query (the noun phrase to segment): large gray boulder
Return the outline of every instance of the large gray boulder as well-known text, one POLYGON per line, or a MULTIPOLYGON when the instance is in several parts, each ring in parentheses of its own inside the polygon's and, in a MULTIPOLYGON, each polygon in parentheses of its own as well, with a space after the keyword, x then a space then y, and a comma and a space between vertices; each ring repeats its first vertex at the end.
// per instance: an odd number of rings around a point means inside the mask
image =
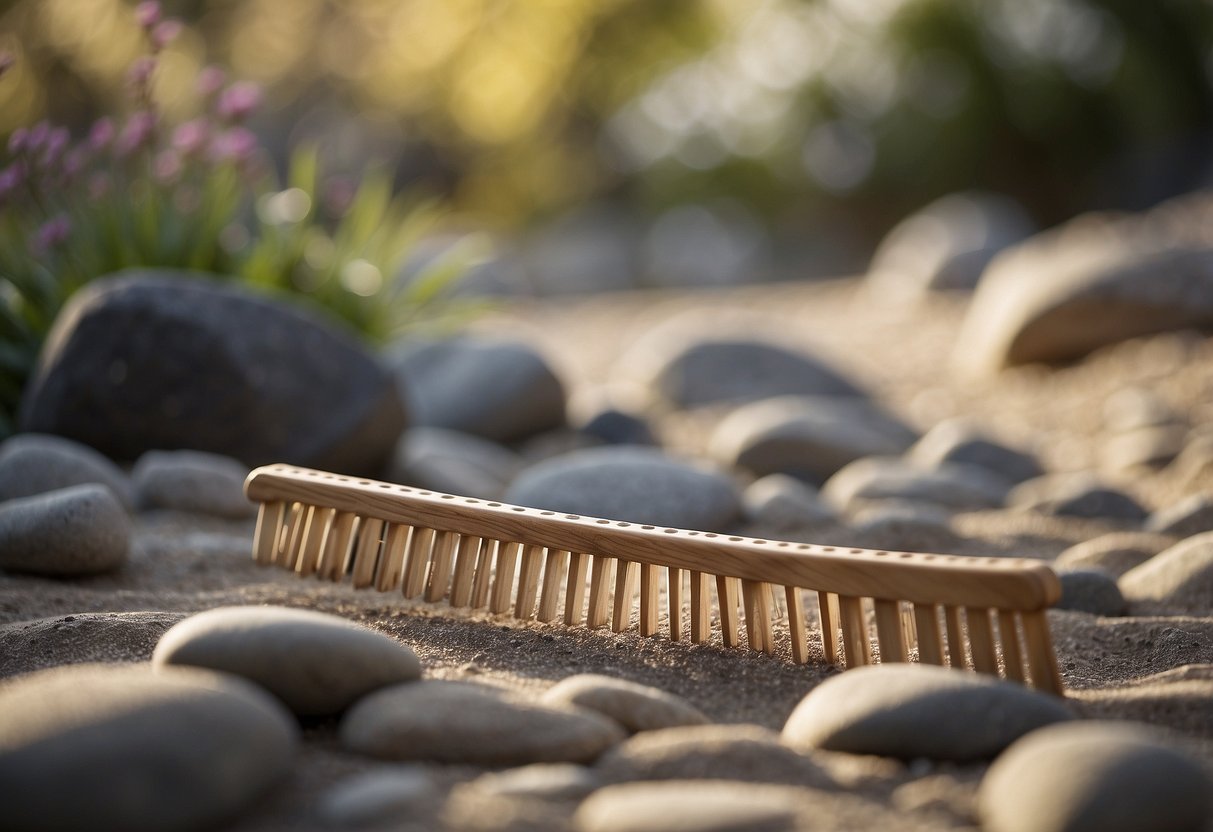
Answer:
POLYGON ((353 338, 314 315, 240 288, 188 273, 130 270, 94 283, 70 299, 51 330, 23 399, 21 428, 72 437, 118 460, 133 460, 147 450, 191 448, 231 456, 251 466, 279 461, 356 474, 378 474, 405 424, 405 414, 392 378, 353 338))

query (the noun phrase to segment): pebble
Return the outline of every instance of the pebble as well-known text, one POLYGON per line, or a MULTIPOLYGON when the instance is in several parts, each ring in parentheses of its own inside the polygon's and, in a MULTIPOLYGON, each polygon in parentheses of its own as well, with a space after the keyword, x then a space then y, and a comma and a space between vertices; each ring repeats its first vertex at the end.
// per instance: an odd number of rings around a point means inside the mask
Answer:
POLYGON ((345 828, 382 825, 408 818, 418 804, 436 799, 437 790, 431 776, 421 766, 399 765, 384 767, 347 777, 323 792, 318 799, 317 813, 322 823, 335 828, 345 828))
POLYGON ((107 486, 127 509, 133 508, 134 503, 130 481, 126 474, 108 458, 91 447, 67 438, 44 434, 24 433, 15 435, 0 443, 0 502, 89 483, 97 483, 107 486))
POLYGON ((201 670, 173 668, 154 672, 144 665, 78 665, 25 675, 0 686, 0 793, 4 794, 4 828, 11 831, 38 830, 121 829, 125 832, 194 830, 225 825, 289 772, 298 739, 295 721, 272 697, 238 679, 201 670))
POLYGON ((611 405, 604 405, 599 408, 586 414, 575 423, 574 427, 579 433, 606 444, 654 446, 660 443, 651 425, 642 415, 611 405))
POLYGON ((1106 429, 1118 433, 1129 432, 1140 428, 1176 424, 1182 421, 1178 413, 1153 391, 1145 388, 1137 387, 1130 387, 1115 391, 1105 401, 1103 411, 1103 424, 1106 429))
POLYGON ((800 480, 785 474, 770 474, 755 481, 744 489, 741 499, 744 513, 747 521, 778 531, 786 531, 833 522, 836 518, 836 512, 821 499, 818 490, 800 480))
POLYGON ((184 450, 180 451, 150 451, 143 454, 132 469, 131 475, 138 505, 141 510, 161 508, 237 519, 255 516, 258 507, 244 495, 243 486, 250 469, 233 458, 204 452, 184 450))
POLYGON ((547 690, 538 700, 542 704, 560 707, 575 706, 595 711, 616 722, 630 733, 687 725, 706 724, 709 720, 703 713, 680 697, 656 688, 630 681, 597 674, 579 674, 565 678, 547 690))
POLYGON ((822 489, 822 497, 830 504, 842 511, 852 508, 862 501, 893 500, 936 505, 958 510, 994 508, 1003 505, 1011 485, 991 471, 973 466, 943 463, 932 469, 920 469, 899 458, 887 457, 868 457, 850 463, 832 476, 822 489))
POLYGON ((822 682, 798 704, 786 722, 781 737, 795 749, 819 749, 911 759, 920 758, 963 762, 991 758, 1025 733, 1048 724, 1072 718, 1070 712, 1059 699, 995 677, 928 665, 884 664, 856 668, 822 682))
POLYGON ((595 766, 606 781, 627 781, 740 779, 745 781, 819 787, 826 790, 836 785, 827 772, 809 755, 798 752, 781 743, 779 735, 771 730, 750 724, 727 724, 671 728, 638 734, 606 752, 595 766))
POLYGON ((796 815, 804 806, 805 799, 797 788, 718 780, 714 781, 667 781, 659 783, 630 783, 605 787, 592 795, 578 808, 573 824, 579 832, 779 832, 796 829, 796 815))
POLYGON ((1174 537, 1146 532, 1112 532, 1077 544, 1065 550, 1055 559, 1054 564, 1058 569, 1099 568, 1116 577, 1120 576, 1150 559, 1176 542, 1174 537))
POLYGON ((56 577, 70 577, 110 572, 122 566, 126 560, 131 533, 131 522, 126 510, 108 487, 97 484, 82 484, 0 503, 0 569, 56 577))
POLYGON ((1079 473, 1048 475, 1024 482, 1014 488, 1008 498, 1008 506, 1047 515, 1107 519, 1139 523, 1148 516, 1148 512, 1134 498, 1122 491, 1101 482, 1092 475, 1079 473))
POLYGON ((164 632, 184 617, 182 613, 153 611, 131 612, 80 612, 0 625, 0 678, 63 665, 102 661, 111 663, 144 661, 150 658, 156 644, 164 632))
POLYGON ((1197 762, 1167 745, 1164 737, 1141 725, 1105 722, 1081 722, 1044 728, 1019 740, 994 762, 981 782, 977 803, 984 829, 994 832, 1134 832, 1148 828, 1152 832, 1202 832, 1213 819, 1213 784, 1197 762))
POLYGON ((515 442, 566 424, 565 387, 540 352, 524 342, 476 336, 461 336, 442 340, 399 343, 389 360, 394 366, 414 424, 463 432, 500 442, 515 442))
POLYGON ((1089 613, 1101 616, 1117 616, 1124 615, 1127 609, 1127 604, 1119 588, 1115 577, 1097 568, 1059 570, 1058 575, 1062 590, 1061 598, 1055 608, 1089 613))
POLYGON ((346 713, 339 726, 340 743, 348 750, 384 759, 413 760, 493 766, 549 762, 590 762, 626 736, 616 722, 589 710, 542 706, 487 686, 454 681, 423 681, 385 688, 363 698, 346 713))
POLYGON ((498 443, 469 434, 441 428, 416 427, 405 432, 396 446, 388 476, 391 481, 439 492, 490 500, 500 499, 509 483, 523 465, 521 457, 513 451, 498 443))
POLYGON ((1121 576, 1119 586, 1126 599, 1133 604, 1145 604, 1162 607, 1171 612, 1207 616, 1213 608, 1213 532, 1207 532, 1183 540, 1121 576))
POLYGON ((1009 447, 988 436, 968 421, 961 419, 950 419, 938 423, 921 438, 908 452, 907 460, 918 467, 931 468, 945 464, 962 464, 975 466, 992 471, 1008 482, 1013 484, 1040 476, 1045 472, 1039 461, 1032 454, 1009 447))
POLYGON ((499 772, 488 773, 473 780, 470 785, 481 793, 510 798, 522 798, 552 801, 573 801, 580 800, 600 786, 601 782, 598 774, 594 769, 572 763, 536 763, 499 772))
POLYGON ((772 473, 784 473, 815 483, 822 483, 842 467, 855 460, 867 456, 900 454, 912 445, 917 437, 909 427, 866 400, 819 397, 783 397, 741 406, 720 422, 709 441, 710 454, 724 465, 743 468, 759 476, 772 473))
POLYGON ((254 681, 281 699, 296 715, 313 716, 339 713, 361 697, 382 687, 420 678, 420 664, 413 650, 389 636, 331 614, 281 607, 236 606, 218 608, 194 615, 171 628, 158 644, 152 660, 156 666, 190 665, 231 673, 254 681))
POLYGON ((636 523, 708 531, 726 529, 741 511, 739 497, 731 479, 716 470, 682 461, 654 449, 618 446, 581 450, 546 460, 522 472, 507 490, 504 501, 512 504, 636 523))
POLYGON ((953 514, 941 505, 901 500, 881 500, 855 507, 850 516, 849 525, 857 531, 867 534, 932 534, 950 531, 953 514))
POLYGON ((1149 517, 1143 527, 1147 532, 1186 537, 1213 530, 1213 493, 1205 492, 1190 495, 1186 498, 1172 505, 1156 511, 1149 517))
POLYGON ((1099 465, 1110 471, 1130 471, 1136 467, 1160 468, 1171 462, 1184 448, 1188 431, 1184 426, 1166 425, 1144 427, 1102 438, 1098 447, 1099 465))

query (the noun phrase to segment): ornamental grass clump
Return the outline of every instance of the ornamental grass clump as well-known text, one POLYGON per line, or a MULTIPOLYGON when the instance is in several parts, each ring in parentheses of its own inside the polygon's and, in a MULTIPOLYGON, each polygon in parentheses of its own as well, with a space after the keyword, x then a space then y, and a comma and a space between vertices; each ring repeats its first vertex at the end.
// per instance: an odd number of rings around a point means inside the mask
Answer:
MULTIPOLYGON (((153 84, 162 52, 182 30, 181 22, 163 17, 158 3, 140 3, 135 12, 149 49, 132 63, 127 74, 129 110, 122 118, 102 117, 81 138, 45 121, 9 135, 6 163, 0 164, 0 439, 13 431, 20 397, 46 334, 66 299, 90 281, 127 268, 154 267, 238 280, 262 291, 291 296, 335 316, 371 343, 381 343, 413 325, 448 321, 472 308, 451 298, 451 289, 481 245, 468 239, 405 283, 395 278, 417 239, 432 229, 440 214, 435 204, 395 196, 388 171, 371 166, 358 180, 324 175, 314 146, 293 152, 285 187, 277 180, 270 157, 246 123, 262 104, 262 89, 248 81, 230 81, 218 67, 203 68, 195 81, 201 114, 180 123, 171 124, 157 106, 153 84)), ((0 83, 13 58, 0 54, 0 83)))

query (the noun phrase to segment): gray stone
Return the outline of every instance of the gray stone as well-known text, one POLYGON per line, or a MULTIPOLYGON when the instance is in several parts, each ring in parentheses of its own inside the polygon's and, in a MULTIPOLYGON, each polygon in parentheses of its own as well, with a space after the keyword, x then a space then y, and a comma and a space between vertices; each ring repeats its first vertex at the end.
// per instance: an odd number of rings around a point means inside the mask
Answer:
POLYGON ((605 787, 591 795, 578 809, 573 821, 579 832, 779 832, 796 829, 796 814, 804 807, 805 799, 799 790, 791 787, 716 780, 712 781, 668 781, 656 783, 630 783, 605 787))
POLYGON ((1160 468, 1172 461, 1184 448, 1188 429, 1178 425, 1148 426, 1117 434, 1102 439, 1098 447, 1098 454, 1101 466, 1109 471, 1127 471, 1139 467, 1160 468))
POLYGON ((624 445, 642 445, 647 446, 660 444, 651 426, 643 416, 611 405, 605 405, 579 418, 574 426, 581 434, 607 444, 624 445))
POLYGON ((845 510, 863 501, 894 500, 937 505, 959 510, 993 508, 1003 505, 1011 485, 991 471, 979 467, 944 463, 932 469, 920 469, 898 458, 884 457, 868 457, 850 463, 832 476, 822 490, 823 498, 838 509, 845 510))
POLYGON ((1060 609, 1083 612, 1104 616, 1119 616, 1125 614, 1127 605, 1118 587, 1115 577, 1099 569, 1079 569, 1061 570, 1058 574, 1062 590, 1062 596, 1055 606, 1060 609))
POLYGON ((397 345, 391 358, 415 424, 459 431, 500 442, 514 442, 565 425, 565 388, 542 355, 525 343, 504 340, 465 336, 430 342, 407 342, 397 345))
POLYGON ((131 521, 124 508, 108 487, 97 484, 84 484, 0 503, 0 568, 10 571, 60 577, 88 575, 112 571, 122 566, 127 557, 131 531, 131 521))
POLYGON ((62 665, 101 662, 111 663, 144 661, 150 658, 157 642, 166 631, 184 617, 182 613, 153 611, 134 612, 84 612, 16 622, 0 626, 0 677, 6 677, 62 665))
POLYGON ((21 413, 21 428, 70 436, 120 460, 134 460, 147 450, 189 448, 235 457, 248 465, 285 462, 356 474, 378 474, 406 421, 393 380, 351 336, 310 313, 278 303, 234 284, 213 281, 196 274, 133 270, 94 282, 74 295, 57 318, 24 394, 21 413))
POLYGON ((747 521, 776 530, 785 531, 831 522, 836 519, 836 512, 821 499, 816 489, 793 477, 783 474, 770 474, 755 481, 746 488, 742 495, 742 504, 747 521))
POLYGON ((224 825, 287 773, 296 747, 298 730, 290 714, 268 695, 241 680, 201 670, 173 669, 155 673, 145 666, 79 665, 48 670, 13 679, 0 687, 0 793, 4 794, 4 827, 10 830, 122 829, 130 832, 204 829, 224 825))
POLYGON ((632 447, 610 447, 579 451, 544 461, 521 473, 506 492, 505 501, 514 504, 588 516, 598 516, 630 522, 710 531, 724 529, 738 516, 739 498, 731 480, 717 471, 673 458, 655 450, 632 447))
POLYGON ((941 505, 901 500, 881 500, 854 507, 850 516, 849 524, 853 529, 868 534, 887 534, 891 533, 908 534, 947 531, 951 528, 952 513, 941 505))
POLYGON ((408 819, 418 805, 436 799, 437 790, 431 777, 421 766, 399 765, 384 767, 345 778, 321 794, 317 806, 317 815, 328 826, 343 829, 352 827, 375 826, 408 819))
POLYGON ((168 631, 157 646, 153 659, 156 666, 187 665, 209 668, 242 676, 268 689, 298 715, 326 715, 340 712, 362 696, 384 686, 417 679, 420 675, 419 661, 411 649, 391 637, 336 616, 300 609, 249 606, 216 608, 188 618, 168 631))
POLYGON ((491 500, 500 499, 507 486, 524 463, 519 455, 498 443, 469 434, 440 428, 419 427, 405 431, 397 446, 388 476, 392 481, 440 492, 491 500))
POLYGON ((1125 598, 1134 604, 1144 604, 1164 607, 1171 612, 1184 612, 1204 616, 1213 608, 1213 532, 1207 532, 1183 540, 1121 576, 1119 586, 1125 598))
POLYGON ((984 829, 994 832, 1134 832, 1148 828, 1152 832, 1201 832, 1213 819, 1213 785, 1197 761, 1172 748, 1165 737, 1139 725, 1104 722, 1086 722, 1046 727, 1019 740, 992 764, 979 787, 978 808, 984 829))
POLYGON ((626 735, 614 721, 589 710, 543 706, 492 687, 453 681, 423 681, 384 688, 363 698, 346 713, 339 726, 340 743, 348 750, 380 758, 485 765, 519 765, 537 762, 590 762, 626 735))
POLYGON ((1034 224, 1021 206, 1009 197, 987 192, 967 191, 948 195, 934 201, 900 222, 886 234, 874 254, 868 277, 871 287, 887 299, 900 301, 917 297, 928 291, 970 290, 977 286, 983 271, 992 258, 1005 248, 1023 240, 1035 231, 1034 224))
POLYGON ((1041 475, 1045 472, 1035 456, 1000 443, 963 419, 951 419, 938 423, 921 438, 908 452, 908 460, 916 465, 929 468, 947 463, 972 465, 993 471, 1009 483, 1018 483, 1041 475))
POLYGON ((86 445, 63 437, 32 433, 25 433, 12 436, 0 444, 0 502, 89 483, 98 483, 108 487, 128 510, 134 505, 130 481, 126 474, 107 457, 86 445))
POLYGON ((521 798, 554 801, 580 800, 600 786, 600 778, 594 770, 581 765, 570 763, 537 763, 496 773, 485 774, 472 781, 471 786, 482 793, 511 798, 521 798))
POLYGON ((814 787, 829 789, 837 785, 825 770, 808 755, 796 751, 781 743, 778 734, 753 724, 679 727, 638 734, 605 753, 595 767, 607 781, 654 780, 700 780, 729 779, 814 787))
POLYGON ((907 426, 866 400, 817 397, 781 397, 740 407, 719 423, 709 442, 712 456, 725 465, 744 468, 759 476, 771 473, 786 473, 814 483, 821 483, 848 463, 865 456, 901 454, 915 441, 916 436, 907 426))
POLYGON ((1058 569, 1099 568, 1116 577, 1120 576, 1147 561, 1155 555, 1177 542, 1175 538, 1170 536, 1140 532, 1113 532, 1072 546, 1064 551, 1055 559, 1054 564, 1058 569))
POLYGON ((137 503, 141 509, 162 508, 238 519, 255 516, 258 507, 244 496, 243 483, 249 472, 248 467, 236 460, 216 454, 188 451, 149 451, 141 456, 131 472, 137 503))
POLYGON ((1177 503, 1156 511, 1149 517, 1144 525, 1146 531, 1166 535, 1186 537, 1213 530, 1213 493, 1206 492, 1191 495, 1177 503))
POLYGON ((794 709, 783 730, 783 740, 794 748, 831 750, 912 759, 967 761, 991 758, 1019 737, 1039 727, 1072 718, 1061 700, 991 676, 926 665, 883 664, 860 667, 826 680, 811 691, 794 709))
POLYGON ((621 679, 595 674, 579 674, 562 680, 547 690, 538 700, 542 704, 557 706, 575 706, 595 711, 615 721, 630 733, 680 726, 708 723, 707 717, 683 699, 656 688, 621 679))
POLYGON ((1021 483, 1012 490, 1007 501, 1009 506, 1046 515, 1118 520, 1139 524, 1149 513, 1133 497, 1118 489, 1103 483, 1092 475, 1080 474, 1051 474, 1021 483))

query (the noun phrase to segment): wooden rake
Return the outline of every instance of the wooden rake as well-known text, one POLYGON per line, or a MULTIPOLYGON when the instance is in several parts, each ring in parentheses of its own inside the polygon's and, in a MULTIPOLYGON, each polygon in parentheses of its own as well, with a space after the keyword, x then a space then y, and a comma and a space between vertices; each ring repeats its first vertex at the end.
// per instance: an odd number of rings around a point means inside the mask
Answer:
POLYGON ((350 575, 353 587, 402 592, 402 596, 528 618, 623 631, 631 628, 639 592, 637 628, 642 636, 658 635, 664 572, 666 611, 664 630, 673 641, 709 642, 716 631, 727 648, 741 644, 741 623, 749 648, 771 654, 776 650, 774 621, 785 618, 792 661, 803 664, 810 658, 805 593, 816 613, 825 660, 854 667, 875 662, 918 661, 999 675, 1057 695, 1064 694, 1044 610, 1061 596, 1058 578, 1045 563, 1026 559, 969 557, 839 548, 660 527, 526 508, 283 465, 272 465, 252 470, 244 487, 249 498, 260 504, 254 542, 255 561, 338 582, 350 575))

